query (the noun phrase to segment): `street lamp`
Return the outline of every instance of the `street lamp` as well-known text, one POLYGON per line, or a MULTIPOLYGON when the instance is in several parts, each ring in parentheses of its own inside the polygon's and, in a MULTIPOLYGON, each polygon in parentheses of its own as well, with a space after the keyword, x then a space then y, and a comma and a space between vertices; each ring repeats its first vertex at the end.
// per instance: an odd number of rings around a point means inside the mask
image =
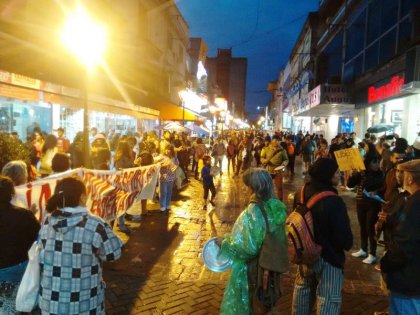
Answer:
POLYGON ((83 130, 84 134, 84 166, 86 167, 90 158, 89 133, 88 98, 88 85, 89 73, 102 61, 102 57, 106 48, 107 39, 106 41, 107 34, 105 28, 100 24, 93 20, 82 7, 78 7, 75 12, 69 15, 66 20, 61 33, 61 40, 63 44, 79 61, 85 67, 84 81, 82 94, 84 106, 83 130))

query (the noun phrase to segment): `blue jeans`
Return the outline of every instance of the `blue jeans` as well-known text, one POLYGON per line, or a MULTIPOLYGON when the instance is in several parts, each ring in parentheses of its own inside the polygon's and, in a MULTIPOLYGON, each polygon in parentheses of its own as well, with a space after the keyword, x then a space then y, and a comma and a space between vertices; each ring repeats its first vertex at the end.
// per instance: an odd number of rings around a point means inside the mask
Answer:
POLYGON ((0 282, 8 281, 9 282, 20 282, 26 269, 26 267, 28 263, 28 261, 26 261, 10 267, 0 269, 0 282))
POLYGON ((420 314, 420 298, 414 298, 397 294, 391 291, 389 298, 390 302, 390 315, 397 315, 416 314, 420 314))
POLYGON ((168 209, 170 209, 170 206, 173 188, 174 181, 166 182, 160 181, 160 193, 159 198, 160 204, 160 208, 162 211, 168 209))

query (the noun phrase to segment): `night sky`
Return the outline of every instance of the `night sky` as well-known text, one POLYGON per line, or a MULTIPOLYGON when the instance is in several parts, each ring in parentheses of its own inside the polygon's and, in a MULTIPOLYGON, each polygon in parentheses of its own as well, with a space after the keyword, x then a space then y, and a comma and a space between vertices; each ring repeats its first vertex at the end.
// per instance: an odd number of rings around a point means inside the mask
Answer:
POLYGON ((187 0, 179 0, 177 4, 190 28, 190 37, 200 37, 204 38, 209 48, 209 57, 217 55, 217 48, 233 48, 233 57, 248 57, 248 65, 246 109, 252 116, 258 114, 257 106, 264 106, 268 104, 270 98, 269 94, 265 92, 268 81, 276 79, 280 68, 285 68, 291 50, 299 34, 308 12, 318 10, 318 0, 187 0))

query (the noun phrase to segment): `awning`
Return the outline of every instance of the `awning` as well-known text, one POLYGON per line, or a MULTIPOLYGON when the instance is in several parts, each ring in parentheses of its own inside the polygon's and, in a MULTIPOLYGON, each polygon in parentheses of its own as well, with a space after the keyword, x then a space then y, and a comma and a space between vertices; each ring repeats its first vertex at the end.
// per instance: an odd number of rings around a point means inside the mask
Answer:
POLYGON ((347 88, 341 85, 326 84, 324 85, 319 85, 307 94, 302 96, 299 100, 299 102, 293 106, 292 111, 293 116, 309 116, 328 117, 334 115, 342 116, 351 112, 356 108, 348 94, 347 88))
POLYGON ((316 117, 314 116, 321 117, 328 117, 333 115, 342 116, 347 115, 355 110, 355 104, 335 104, 326 103, 322 104, 318 104, 318 105, 300 113, 294 116, 309 116, 316 117))
POLYGON ((160 111, 160 119, 166 121, 164 120, 179 121, 196 121, 197 117, 201 117, 201 115, 185 108, 184 111, 182 107, 167 101, 156 101, 152 103, 152 107, 160 111))

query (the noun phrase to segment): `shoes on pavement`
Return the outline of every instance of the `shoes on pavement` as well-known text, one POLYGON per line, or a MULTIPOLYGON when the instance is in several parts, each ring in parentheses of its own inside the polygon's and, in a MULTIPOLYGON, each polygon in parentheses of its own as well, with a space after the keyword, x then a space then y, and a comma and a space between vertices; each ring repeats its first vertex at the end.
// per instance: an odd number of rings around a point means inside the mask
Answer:
POLYGON ((380 246, 384 247, 385 245, 385 244, 384 240, 378 240, 377 243, 378 246, 380 246))
POLYGON ((119 232, 120 231, 128 235, 130 235, 132 231, 126 226, 120 226, 119 228, 119 232))
POLYGON ((164 208, 160 208, 161 213, 162 212, 165 212, 167 210, 164 208))
POLYGON ((360 249, 360 250, 351 254, 354 257, 358 257, 356 258, 362 257, 366 257, 368 255, 367 252, 366 252, 362 249, 360 249))
POLYGON ((363 263, 368 264, 374 264, 377 260, 376 256, 372 256, 374 255, 369 254, 367 258, 363 260, 363 263))
POLYGON ((130 215, 132 216, 128 219, 126 214, 126 220, 134 222, 139 222, 143 220, 143 215, 130 215))

